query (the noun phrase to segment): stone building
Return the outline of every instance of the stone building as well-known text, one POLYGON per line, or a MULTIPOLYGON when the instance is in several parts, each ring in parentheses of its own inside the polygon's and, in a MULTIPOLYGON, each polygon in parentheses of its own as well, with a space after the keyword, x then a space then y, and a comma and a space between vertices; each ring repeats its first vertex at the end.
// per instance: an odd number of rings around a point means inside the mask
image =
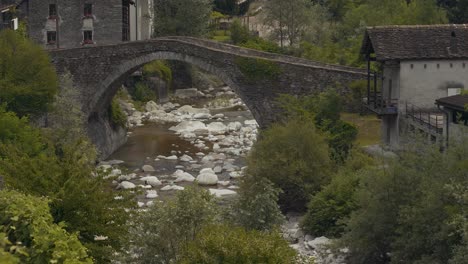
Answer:
POLYGON ((437 107, 435 103, 438 99, 459 94, 468 87, 468 25, 418 25, 416 26, 387 26, 367 28, 361 50, 367 61, 368 71, 367 95, 364 101, 365 106, 382 118, 382 141, 390 146, 397 147, 402 134, 409 131, 417 131, 425 135, 433 141, 448 139, 448 114, 437 107))
POLYGON ((30 38, 43 45, 46 49, 61 48, 69 48, 93 45, 101 45, 112 44, 127 41, 150 39, 152 30, 152 0, 25 0, 21 1, 16 1, 19 6, 17 13, 27 21, 27 27, 30 38))

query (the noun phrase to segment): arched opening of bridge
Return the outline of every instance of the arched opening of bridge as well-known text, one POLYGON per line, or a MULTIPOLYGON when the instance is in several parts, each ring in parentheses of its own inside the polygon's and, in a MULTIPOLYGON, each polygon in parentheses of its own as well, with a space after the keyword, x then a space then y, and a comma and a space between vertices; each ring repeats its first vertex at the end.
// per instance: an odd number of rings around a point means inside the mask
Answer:
MULTIPOLYGON (((125 78, 119 78, 118 89, 112 88, 108 97, 108 111, 110 128, 118 131, 123 124, 128 132, 128 141, 111 154, 108 160, 122 160, 124 166, 141 174, 149 173, 159 178, 163 185, 179 178, 178 186, 189 184, 190 176, 197 177, 203 170, 214 179, 226 183, 240 175, 241 169, 245 164, 244 156, 248 153, 257 137, 258 125, 248 107, 237 93, 236 89, 228 85, 232 81, 211 71, 200 68, 195 65, 173 60, 154 60, 136 69, 132 68, 125 78), (166 175, 174 175, 174 178, 164 179, 166 175)), ((139 179, 135 178, 135 184, 139 183, 139 179)))

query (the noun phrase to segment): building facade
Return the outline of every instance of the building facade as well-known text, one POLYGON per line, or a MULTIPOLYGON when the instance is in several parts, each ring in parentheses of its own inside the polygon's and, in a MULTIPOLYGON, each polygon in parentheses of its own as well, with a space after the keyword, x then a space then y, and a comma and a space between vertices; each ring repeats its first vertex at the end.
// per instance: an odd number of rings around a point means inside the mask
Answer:
POLYGON ((437 99, 460 94, 464 89, 468 89, 468 25, 429 25, 427 26, 393 26, 373 27, 367 29, 361 51, 368 63, 368 75, 367 96, 364 101, 365 106, 382 118, 382 141, 390 146, 397 147, 400 141, 400 136, 407 131, 418 131, 426 135, 433 141, 446 139, 448 135, 447 125, 449 121, 446 113, 435 104, 437 99))
POLYGON ((23 0, 19 12, 22 16, 26 18, 29 37, 48 49, 81 47, 84 46, 113 44, 128 41, 150 39, 152 30, 152 0, 23 0))

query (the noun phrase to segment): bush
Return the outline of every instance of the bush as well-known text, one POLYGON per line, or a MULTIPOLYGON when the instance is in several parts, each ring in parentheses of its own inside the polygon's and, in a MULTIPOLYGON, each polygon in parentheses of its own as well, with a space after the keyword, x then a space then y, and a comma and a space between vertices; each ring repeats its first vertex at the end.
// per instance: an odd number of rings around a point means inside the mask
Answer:
POLYGON ((272 230, 280 225, 284 221, 284 217, 281 212, 277 204, 280 190, 274 187, 272 182, 266 178, 257 179, 247 175, 241 182, 238 198, 231 209, 232 213, 231 220, 235 223, 249 230, 258 230, 263 231, 268 230, 272 230))
MULTIPOLYGON (((13 132, 25 126, 25 131, 31 131, 25 135, 34 135, 41 146, 39 152, 31 152, 22 147, 26 142, 21 142, 22 138, 18 138, 12 141, 7 138, 0 138, 0 173, 3 177, 6 187, 37 196, 47 196, 50 200, 51 212, 55 222, 66 222, 65 229, 71 233, 79 232, 79 239, 90 251, 90 255, 99 263, 110 262, 111 252, 120 250, 126 238, 128 213, 123 208, 130 208, 129 200, 114 200, 114 194, 110 188, 110 180, 104 180, 102 175, 92 176, 95 172, 96 151, 92 145, 83 137, 71 139, 65 144, 58 144, 41 135, 40 130, 26 126, 16 117, 16 121, 9 124, 18 124, 20 127, 9 127, 13 132), (94 237, 100 235, 108 237, 106 241, 95 241, 94 237)), ((0 120, 6 116, 11 119, 12 115, 8 113, 0 114, 0 120)))
POLYGON ((54 69, 46 52, 39 46, 35 44, 28 39, 24 38, 14 31, 6 30, 0 31, 0 67, 2 69, 2 76, 0 79, 0 102, 5 102, 7 110, 16 112, 19 116, 30 115, 35 115, 48 111, 57 91, 57 77, 54 69))
POLYGON ((320 189, 322 185, 328 183, 331 164, 329 156, 328 146, 326 145, 324 137, 319 134, 312 121, 308 119, 294 119, 284 124, 276 124, 264 132, 260 136, 260 140, 256 142, 248 158, 248 168, 247 173, 256 178, 267 178, 283 191, 279 196, 279 204, 283 210, 296 210, 303 211, 310 198, 315 193, 320 189))
POLYGON ((343 171, 335 175, 329 185, 312 197, 308 205, 308 210, 301 224, 302 227, 305 232, 316 237, 324 236, 329 237, 338 237, 344 232, 346 224, 343 221, 358 207, 354 198, 355 190, 359 182, 356 173, 347 171, 343 171))
POLYGON ((251 37, 250 33, 247 27, 243 26, 240 20, 238 19, 237 19, 232 22, 230 29, 231 33, 231 39, 232 43, 236 45, 244 43, 246 43, 251 37))
POLYGON ((110 120, 113 125, 119 127, 125 128, 126 126, 127 121, 127 117, 126 115, 121 108, 117 100, 114 98, 111 102, 110 108, 109 110, 110 120))
POLYGON ((190 242, 194 240, 198 232, 207 225, 213 224, 217 215, 216 204, 213 197, 205 190, 198 190, 193 187, 177 193, 175 199, 156 204, 143 213, 136 222, 133 238, 134 245, 129 251, 133 253, 130 262, 149 263, 172 263, 179 260, 181 252, 185 249, 190 242))
POLYGON ((263 263, 290 264, 295 262, 296 253, 282 237, 277 232, 269 233, 254 231, 246 231, 245 229, 223 225, 213 225, 205 228, 198 234, 194 240, 190 242, 186 250, 183 252, 181 260, 176 263, 182 264, 217 263, 230 264, 234 264, 238 263, 249 264, 263 263))
POLYGON ((135 89, 133 93, 132 94, 132 98, 133 100, 141 102, 156 101, 157 97, 155 92, 149 88, 146 84, 142 82, 138 82, 135 87, 135 89))
POLYGON ((254 82, 264 80, 269 80, 277 78, 281 72, 279 65, 274 62, 263 59, 257 58, 237 58, 235 61, 240 70, 246 78, 248 82, 254 82))
POLYGON ((13 191, 0 191, 0 232, 7 234, 9 242, 17 246, 10 248, 10 252, 13 252, 15 257, 21 260, 21 263, 92 263, 91 259, 87 257, 87 250, 79 241, 76 234, 68 234, 63 228, 63 223, 58 224, 54 224, 49 208, 47 199, 24 195, 13 191))
POLYGON ((165 62, 160 60, 156 60, 156 61, 151 62, 143 66, 143 76, 145 77, 149 77, 156 76, 160 78, 170 85, 171 82, 173 77, 171 68, 165 62))

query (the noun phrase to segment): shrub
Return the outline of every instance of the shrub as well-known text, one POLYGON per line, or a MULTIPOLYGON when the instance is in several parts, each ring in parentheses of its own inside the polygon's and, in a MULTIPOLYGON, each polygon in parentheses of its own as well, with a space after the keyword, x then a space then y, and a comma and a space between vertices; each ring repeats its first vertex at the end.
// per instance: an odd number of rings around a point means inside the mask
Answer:
POLYGON ((265 263, 290 264, 295 262, 296 253, 282 237, 276 232, 268 233, 257 231, 247 231, 242 228, 223 225, 213 225, 204 228, 188 246, 183 253, 179 264, 217 263, 230 264, 241 263, 246 264, 265 263))
MULTIPOLYGON (((126 238, 128 213, 123 208, 130 208, 129 200, 114 200, 114 194, 110 188, 110 180, 104 180, 103 175, 93 176, 95 169, 96 152, 93 146, 83 137, 71 139, 62 144, 57 144, 44 136, 41 136, 40 130, 26 126, 18 120, 9 124, 17 124, 26 131, 32 131, 28 135, 35 135, 35 139, 40 145, 40 151, 29 152, 27 148, 21 147, 25 144, 20 137, 13 141, 0 137, 0 173, 3 177, 6 187, 37 196, 49 196, 52 216, 55 222, 66 222, 65 230, 72 233, 79 232, 79 239, 90 251, 90 255, 99 263, 110 262, 111 252, 120 250, 126 238), (104 241, 95 241, 93 237, 99 235, 109 238, 104 241)), ((0 119, 7 115, 9 119, 15 117, 4 113, 0 119)), ((13 132, 20 128, 10 127, 13 132)))
POLYGON ((281 69, 277 63, 263 59, 255 58, 237 58, 235 61, 240 70, 246 78, 248 82, 254 82, 264 80, 269 80, 277 78, 280 73, 281 73, 281 69))
POLYGON ((283 210, 304 210, 310 196, 319 190, 322 185, 328 183, 331 163, 327 146, 324 137, 319 134, 312 121, 308 119, 294 119, 284 124, 276 124, 264 132, 260 136, 260 140, 256 142, 248 158, 248 168, 247 173, 257 178, 267 178, 273 182, 275 186, 280 188, 282 192, 279 196, 279 204, 283 210))
POLYGON ((241 43, 240 46, 247 48, 274 53, 284 53, 284 49, 283 51, 276 43, 263 39, 259 37, 253 37, 251 38, 245 42, 241 43))
POLYGON ((142 82, 138 82, 135 87, 135 89, 133 93, 132 94, 132 98, 133 100, 141 102, 156 101, 157 97, 155 92, 149 88, 146 84, 142 82))
POLYGON ((308 210, 301 224, 303 230, 307 233, 317 237, 321 236, 334 237, 338 237, 344 232, 346 224, 343 221, 358 207, 354 198, 355 190, 359 182, 356 173, 348 171, 342 171, 335 175, 334 176, 330 184, 325 187, 318 193, 312 197, 308 205, 308 210))
POLYGON ((240 20, 239 19, 235 19, 231 25, 230 29, 231 33, 231 39, 232 43, 236 45, 240 44, 245 43, 248 41, 251 36, 249 31, 247 27, 243 26, 240 20))
POLYGON ((170 85, 171 82, 173 77, 171 68, 164 61, 160 60, 156 60, 156 61, 151 62, 143 66, 143 76, 148 77, 156 76, 160 78, 170 85))
POLYGON ((125 128, 126 126, 127 121, 127 117, 126 115, 121 108, 117 100, 114 98, 111 102, 110 108, 109 110, 110 120, 113 125, 116 126, 125 128))
POLYGON ((87 257, 87 250, 79 241, 76 234, 68 234, 63 228, 63 223, 58 224, 54 224, 49 208, 47 199, 24 195, 14 191, 0 191, 0 232, 7 234, 9 241, 17 246, 10 249, 16 257, 20 259, 22 263, 92 263, 91 259, 87 257))
POLYGON ((190 242, 194 240, 198 232, 207 225, 213 224, 217 213, 214 197, 204 190, 198 190, 193 187, 177 193, 175 199, 167 201, 163 203, 157 203, 141 215, 137 221, 133 237, 134 247, 130 250, 134 255, 130 262, 151 263, 171 263, 178 260, 182 252, 190 242))
POLYGON ((262 231, 267 230, 272 230, 280 225, 284 221, 284 217, 281 212, 277 204, 280 191, 278 188, 275 188, 272 182, 266 178, 260 178, 258 179, 247 175, 241 182, 238 198, 231 209, 233 222, 249 230, 253 229, 262 231))
POLYGON ((42 48, 26 38, 13 31, 7 30, 0 31, 0 67, 2 69, 2 78, 0 78, 0 102, 6 103, 7 110, 16 112, 19 116, 40 114, 49 110, 50 104, 52 102, 57 91, 57 77, 54 69, 47 54, 42 48))

